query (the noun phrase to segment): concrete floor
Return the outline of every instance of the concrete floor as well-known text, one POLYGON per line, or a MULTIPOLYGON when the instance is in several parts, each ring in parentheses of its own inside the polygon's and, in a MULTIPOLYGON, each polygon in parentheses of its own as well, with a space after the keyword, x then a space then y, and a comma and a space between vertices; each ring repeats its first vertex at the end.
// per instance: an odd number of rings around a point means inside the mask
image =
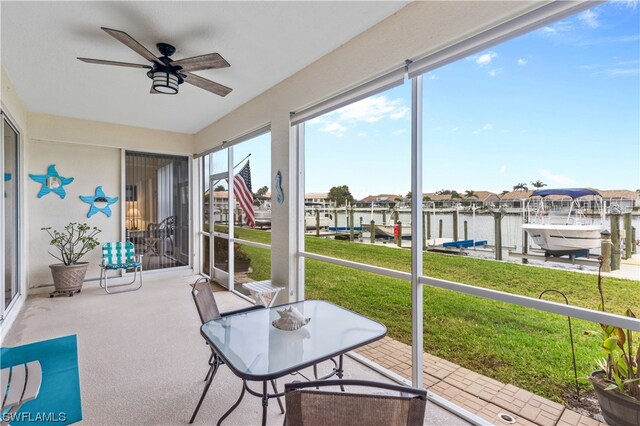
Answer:
MULTIPOLYGON (((187 424, 204 386, 203 380, 208 368, 207 362, 210 352, 199 333, 199 321, 188 286, 197 279, 188 272, 149 275, 142 290, 116 295, 108 295, 94 283, 87 283, 80 294, 70 297, 48 298, 47 294, 31 296, 3 342, 3 346, 14 346, 77 333, 83 414, 82 424, 101 425, 156 424, 166 425, 187 424)), ((196 420, 195 424, 213 424, 234 403, 241 391, 241 381, 224 365, 218 373, 196 420)), ((243 402, 224 423, 231 425, 248 425, 259 424, 261 416, 261 404, 258 398, 245 396, 243 402)), ((431 425, 467 425, 464 421, 429 401, 425 423, 431 425)), ((387 381, 384 377, 346 356, 345 377, 387 381)), ((216 292, 215 296, 222 311, 236 309, 248 305, 246 301, 228 292, 216 292)), ((281 425, 284 418, 274 401, 269 408, 268 424, 281 425)), ((280 388, 285 380, 299 380, 295 375, 278 381, 280 388)))

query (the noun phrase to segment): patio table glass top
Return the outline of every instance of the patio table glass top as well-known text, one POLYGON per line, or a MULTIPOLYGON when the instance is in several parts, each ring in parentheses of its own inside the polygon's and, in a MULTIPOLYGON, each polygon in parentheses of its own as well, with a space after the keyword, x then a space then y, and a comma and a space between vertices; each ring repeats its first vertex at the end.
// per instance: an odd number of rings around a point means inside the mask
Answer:
POLYGON ((208 322, 201 327, 201 333, 237 376, 247 380, 268 380, 282 376, 341 354, 381 338, 386 334, 386 328, 383 324, 346 309, 325 301, 309 300, 227 316, 208 322), (286 331, 275 328, 271 322, 279 318, 277 311, 293 306, 307 318, 312 318, 308 324, 296 331, 286 331))

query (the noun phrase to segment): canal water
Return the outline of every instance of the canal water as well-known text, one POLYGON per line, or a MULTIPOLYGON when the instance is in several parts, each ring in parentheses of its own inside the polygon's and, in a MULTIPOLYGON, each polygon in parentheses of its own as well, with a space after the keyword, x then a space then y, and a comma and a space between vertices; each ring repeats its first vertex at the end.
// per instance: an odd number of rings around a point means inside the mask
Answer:
MULTIPOLYGON (((486 240, 488 245, 495 245, 494 217, 491 213, 465 212, 460 211, 458 222, 458 240, 465 239, 464 229, 466 221, 467 233, 467 238, 479 241, 486 240)), ((518 252, 522 251, 523 232, 522 227, 524 222, 522 213, 506 213, 501 222, 502 243, 504 249, 518 252)), ((453 238, 453 221, 454 211, 439 211, 429 210, 431 220, 430 239, 439 238, 453 238), (442 221, 442 234, 440 234, 440 221, 442 221)), ((380 210, 371 211, 370 209, 354 209, 354 225, 359 226, 361 222, 366 225, 372 220, 377 224, 383 224, 385 218, 388 225, 392 225, 394 214, 388 210, 384 213, 380 210)), ((342 227, 348 226, 348 213, 344 210, 337 210, 337 226, 342 227)), ((411 211, 401 209, 398 213, 403 226, 411 225, 411 211)), ((636 230, 636 239, 640 239, 640 215, 636 214, 632 216, 632 225, 636 230)), ((610 230, 610 220, 607 215, 605 229, 610 230)), ((331 215, 335 214, 334 210, 321 213, 331 215)), ((529 239, 530 246, 537 248, 533 242, 529 239)), ((599 249, 591 251, 595 254, 599 254, 599 249)), ((364 233, 363 237, 368 238, 368 234, 364 233)), ((332 215, 332 224, 336 223, 332 215)), ((622 230, 623 224, 622 218, 620 224, 622 230)))

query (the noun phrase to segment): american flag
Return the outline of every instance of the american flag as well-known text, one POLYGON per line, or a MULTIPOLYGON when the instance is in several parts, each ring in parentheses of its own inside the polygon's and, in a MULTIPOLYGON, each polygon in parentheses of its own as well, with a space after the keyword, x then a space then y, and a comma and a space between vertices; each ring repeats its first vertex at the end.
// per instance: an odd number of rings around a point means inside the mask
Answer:
POLYGON ((255 214, 253 208, 253 198, 251 182, 251 174, 249 160, 247 162, 240 172, 234 176, 234 194, 237 200, 245 214, 247 224, 251 227, 255 227, 255 214))

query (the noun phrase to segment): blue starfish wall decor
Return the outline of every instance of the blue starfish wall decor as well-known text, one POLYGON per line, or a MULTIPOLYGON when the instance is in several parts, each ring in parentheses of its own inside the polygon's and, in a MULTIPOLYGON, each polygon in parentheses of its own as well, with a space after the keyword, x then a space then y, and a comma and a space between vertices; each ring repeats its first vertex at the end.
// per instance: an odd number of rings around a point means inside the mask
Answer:
POLYGON ((119 198, 117 197, 106 197, 106 196, 102 188, 102 186, 98 186, 95 191, 95 196, 80 196, 79 198, 84 202, 91 205, 91 206, 87 215, 88 218, 92 217, 96 213, 100 212, 104 213, 107 217, 111 216, 112 212, 109 206, 117 202, 119 198), (100 208, 95 205, 96 202, 106 203, 106 206, 100 208))
POLYGON ((12 175, 10 174, 12 173, 4 173, 4 180, 5 182, 11 180, 12 175))
POLYGON ((49 165, 46 175, 41 175, 29 174, 29 178, 43 185, 37 195, 39 199, 51 192, 57 194, 60 198, 65 199, 66 193, 64 186, 73 182, 74 178, 69 178, 61 177, 56 170, 54 165, 49 165))

